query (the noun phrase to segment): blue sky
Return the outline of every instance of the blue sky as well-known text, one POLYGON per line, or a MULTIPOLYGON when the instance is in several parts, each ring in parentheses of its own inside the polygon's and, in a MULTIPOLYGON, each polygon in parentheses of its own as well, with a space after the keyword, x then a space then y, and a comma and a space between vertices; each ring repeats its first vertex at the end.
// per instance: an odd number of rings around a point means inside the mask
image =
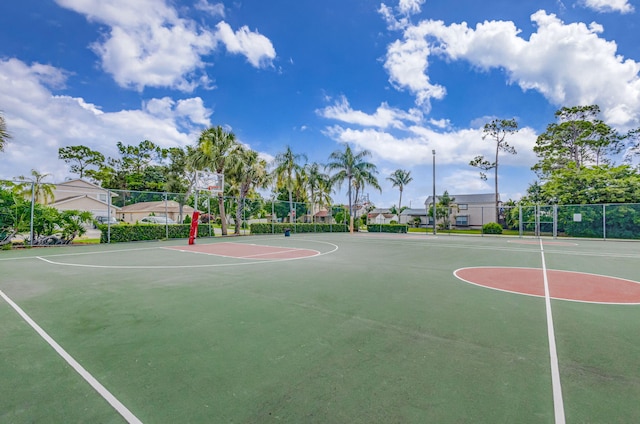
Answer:
MULTIPOLYGON (((296 153, 305 153, 310 162, 326 163, 330 153, 349 143, 355 150, 370 149, 383 191, 366 190, 376 206, 387 207, 398 203, 398 192, 386 179, 396 168, 410 170, 414 179, 405 189, 402 204, 420 208, 432 189, 432 150, 436 150, 436 191, 454 194, 492 193, 492 175, 486 183, 467 163, 477 155, 491 155, 495 145, 482 137, 482 126, 494 118, 516 118, 521 131, 509 138, 519 154, 500 156, 500 190, 503 200, 519 198, 536 178, 530 168, 537 161, 532 151, 536 138, 554 118, 553 113, 562 106, 599 104, 605 120, 621 131, 640 127, 640 23, 637 0, 514 1, 440 0, 354 0, 292 1, 288 0, 219 2, 203 0, 22 0, 3 3, 0 15, 0 105, 13 138, 0 155, 0 179, 28 175, 31 169, 50 174, 51 183, 71 177, 64 162, 57 159, 58 147, 83 144, 110 156, 117 156, 116 143, 136 145, 147 138, 163 147, 192 145, 205 127, 220 125, 235 133, 238 139, 270 160, 289 144, 296 153)), ((336 202, 346 202, 345 186, 333 196, 336 202)))

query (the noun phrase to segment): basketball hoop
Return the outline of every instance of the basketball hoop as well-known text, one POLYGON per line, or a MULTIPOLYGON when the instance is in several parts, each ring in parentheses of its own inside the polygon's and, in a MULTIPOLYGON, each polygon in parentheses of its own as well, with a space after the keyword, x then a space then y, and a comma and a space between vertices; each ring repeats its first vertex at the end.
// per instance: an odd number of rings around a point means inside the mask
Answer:
POLYGON ((204 171, 196 171, 196 190, 207 191, 213 194, 222 194, 224 191, 224 174, 217 173, 204 171))

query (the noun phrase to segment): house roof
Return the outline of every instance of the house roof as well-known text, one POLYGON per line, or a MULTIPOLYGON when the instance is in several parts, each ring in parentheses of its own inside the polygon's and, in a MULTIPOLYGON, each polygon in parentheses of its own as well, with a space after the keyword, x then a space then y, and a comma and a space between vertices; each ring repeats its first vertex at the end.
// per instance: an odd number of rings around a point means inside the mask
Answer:
POLYGON ((408 208, 403 210, 400 214, 401 215, 414 216, 423 216, 427 213, 426 212, 425 208, 414 208, 410 209, 408 208))
POLYGON ((78 192, 82 192, 86 190, 91 190, 88 192, 95 192, 99 191, 106 192, 110 192, 110 197, 118 197, 119 195, 109 189, 103 188, 98 185, 83 179, 78 178, 65 181, 64 182, 55 184, 56 190, 61 191, 78 192))
POLYGON ((108 205, 108 203, 99 200, 94 197, 85 194, 85 195, 70 196, 49 204, 48 206, 56 207, 65 204, 72 203, 78 200, 85 198, 92 202, 108 208, 109 206, 117 210, 121 209, 117 206, 113 205, 108 205))

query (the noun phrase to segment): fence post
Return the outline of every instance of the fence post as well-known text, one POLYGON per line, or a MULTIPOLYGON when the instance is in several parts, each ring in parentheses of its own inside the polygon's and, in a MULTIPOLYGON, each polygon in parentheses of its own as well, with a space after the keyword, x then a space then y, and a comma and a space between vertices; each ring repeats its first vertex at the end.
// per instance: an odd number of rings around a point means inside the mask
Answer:
POLYGON ((556 239, 557 239, 557 216, 558 218, 557 210, 557 206, 555 203, 553 206, 553 238, 556 239))
POLYGON ((518 205, 519 211, 519 237, 522 238, 523 236, 523 218, 522 205, 520 204, 518 205))
POLYGON ((483 238, 484 234, 484 206, 481 206, 481 235, 483 238))
POLYGON ((207 198, 207 207, 208 219, 207 223, 209 228, 209 237, 213 236, 212 235, 212 231, 211 214, 210 204, 211 202, 211 195, 210 192, 207 198))
POLYGON ((603 240, 606 240, 606 204, 604 204, 602 205, 603 211, 603 240))
MULTIPOLYGON (((108 217, 112 216, 111 215, 111 204, 112 206, 111 199, 111 190, 107 190, 107 197, 108 213, 108 217)), ((107 238, 107 244, 110 244, 111 226, 110 218, 108 218, 107 238)))
POLYGON ((275 198, 272 198, 271 218, 272 230, 272 235, 275 234, 274 215, 275 214, 274 210, 275 198))
POLYGON ((34 233, 34 219, 35 191, 35 182, 32 182, 31 197, 31 201, 30 222, 30 246, 33 247, 34 233))

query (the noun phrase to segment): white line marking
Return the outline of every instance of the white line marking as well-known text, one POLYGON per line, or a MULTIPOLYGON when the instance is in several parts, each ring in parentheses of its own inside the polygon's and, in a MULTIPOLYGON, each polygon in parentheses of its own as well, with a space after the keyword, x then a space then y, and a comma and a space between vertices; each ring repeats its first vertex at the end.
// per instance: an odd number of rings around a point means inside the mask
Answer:
MULTIPOLYGON (((105 265, 83 264, 59 262, 47 259, 47 257, 56 256, 67 256, 67 255, 35 256, 34 258, 53 265, 86 268, 113 269, 176 269, 220 267, 253 265, 262 264, 260 265, 282 262, 308 259, 335 253, 339 248, 337 245, 329 242, 303 239, 298 240, 308 241, 331 246, 333 249, 313 256, 292 258, 263 260, 258 260, 251 262, 241 262, 235 263, 213 264, 175 265, 105 265)), ((177 251, 177 249, 166 247, 157 247, 153 249, 163 249, 177 251)), ((204 253, 199 254, 226 257, 222 255, 204 253)), ((236 257, 228 257, 235 259, 243 259, 236 257)), ((195 253, 192 250, 187 253, 195 253)), ((100 252, 94 252, 99 256, 100 252)), ((313 250, 311 249, 303 249, 306 250, 313 250)))
POLYGON ((33 320, 15 303, 3 292, 0 289, 0 296, 28 323, 55 351, 86 381, 129 423, 136 424, 142 424, 143 423, 119 401, 97 380, 87 371, 70 355, 33 320))
POLYGON ((559 366, 555 338, 550 296, 549 285, 547 276, 547 272, 542 239, 540 239, 540 245, 545 295, 545 303, 547 322, 548 337, 550 354, 550 359, 552 383, 554 404, 555 424, 565 424, 565 417, 562 390, 560 378, 559 366))

